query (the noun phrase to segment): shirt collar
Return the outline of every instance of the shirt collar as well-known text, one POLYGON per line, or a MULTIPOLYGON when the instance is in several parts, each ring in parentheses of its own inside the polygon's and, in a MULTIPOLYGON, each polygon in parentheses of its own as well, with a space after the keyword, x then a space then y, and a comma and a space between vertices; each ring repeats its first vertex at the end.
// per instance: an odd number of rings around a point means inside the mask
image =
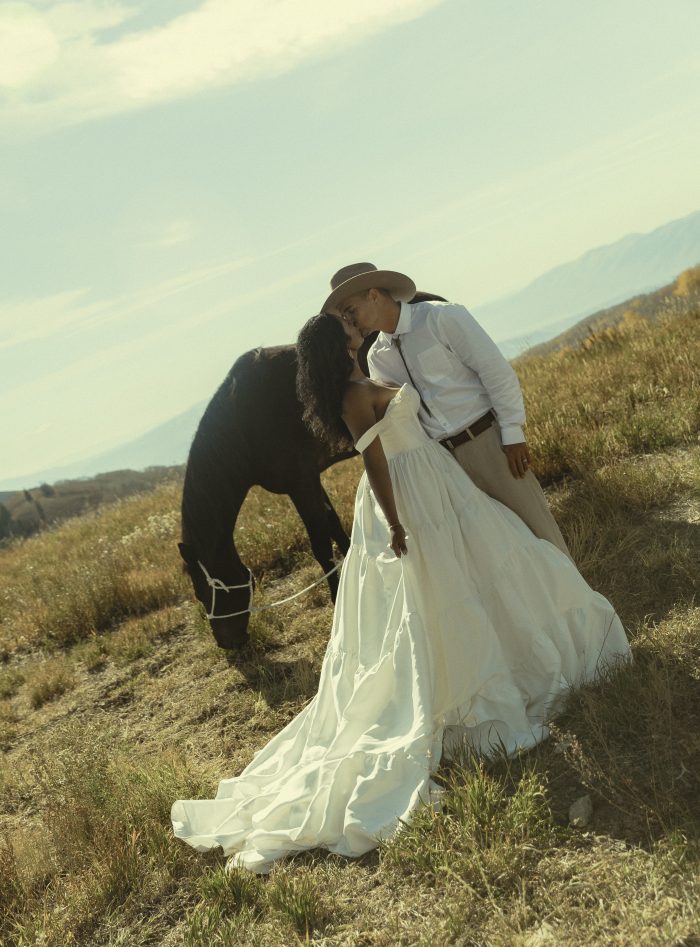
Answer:
POLYGON ((382 332, 383 339, 387 344, 391 344, 392 339, 398 336, 410 331, 412 327, 412 312, 410 304, 401 301, 400 306, 400 313, 397 325, 393 333, 382 332))

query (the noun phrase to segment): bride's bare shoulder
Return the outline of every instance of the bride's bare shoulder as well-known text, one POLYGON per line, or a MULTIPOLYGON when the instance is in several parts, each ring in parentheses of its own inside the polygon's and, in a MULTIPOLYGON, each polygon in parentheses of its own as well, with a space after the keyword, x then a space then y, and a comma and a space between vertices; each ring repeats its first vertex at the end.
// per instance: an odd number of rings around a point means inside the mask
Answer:
POLYGON ((349 381, 344 390, 342 408, 343 417, 357 417, 374 413, 374 408, 376 397, 376 390, 371 381, 349 381))
POLYGON ((367 401, 372 401, 374 398, 374 386, 370 379, 362 381, 348 381, 343 392, 343 402, 356 402, 361 403, 367 401))

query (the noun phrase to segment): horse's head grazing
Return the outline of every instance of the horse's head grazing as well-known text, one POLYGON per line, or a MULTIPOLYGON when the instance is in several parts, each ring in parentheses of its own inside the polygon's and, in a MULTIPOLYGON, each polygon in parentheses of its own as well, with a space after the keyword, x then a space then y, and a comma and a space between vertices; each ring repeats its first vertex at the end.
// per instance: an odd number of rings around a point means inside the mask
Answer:
POLYGON ((252 574, 244 565, 235 563, 229 558, 219 558, 210 556, 205 559, 200 556, 194 546, 181 541, 178 546, 184 567, 192 582, 195 596, 204 605, 211 629, 219 647, 229 649, 239 649, 249 641, 248 627, 254 582, 252 574))

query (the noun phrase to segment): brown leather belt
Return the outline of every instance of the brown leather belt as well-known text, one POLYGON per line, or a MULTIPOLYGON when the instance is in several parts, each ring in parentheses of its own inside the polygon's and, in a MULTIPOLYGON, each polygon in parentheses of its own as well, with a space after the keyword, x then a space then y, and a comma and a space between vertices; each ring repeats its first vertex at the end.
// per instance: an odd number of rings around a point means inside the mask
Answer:
POLYGON ((491 426, 492 422, 496 420, 496 416, 491 409, 488 412, 472 424, 461 431, 446 438, 440 440, 440 444, 449 450, 453 450, 458 446, 467 441, 473 439, 491 426))

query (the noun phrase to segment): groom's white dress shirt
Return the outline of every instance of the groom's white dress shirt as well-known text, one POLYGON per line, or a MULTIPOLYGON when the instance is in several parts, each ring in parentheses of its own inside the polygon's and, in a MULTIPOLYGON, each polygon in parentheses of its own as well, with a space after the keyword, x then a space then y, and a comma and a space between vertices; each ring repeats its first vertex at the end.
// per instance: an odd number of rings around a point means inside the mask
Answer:
POLYGON ((400 317, 394 334, 381 332, 368 353, 370 378, 395 383, 411 382, 397 347, 393 340, 394 336, 401 336, 401 349, 414 383, 430 410, 429 415, 421 405, 420 418, 426 431, 432 438, 441 439, 463 430, 491 409, 496 413, 503 445, 524 442, 525 413, 521 389, 516 374, 496 345, 464 306, 450 303, 427 302, 413 304, 401 303, 400 317))

